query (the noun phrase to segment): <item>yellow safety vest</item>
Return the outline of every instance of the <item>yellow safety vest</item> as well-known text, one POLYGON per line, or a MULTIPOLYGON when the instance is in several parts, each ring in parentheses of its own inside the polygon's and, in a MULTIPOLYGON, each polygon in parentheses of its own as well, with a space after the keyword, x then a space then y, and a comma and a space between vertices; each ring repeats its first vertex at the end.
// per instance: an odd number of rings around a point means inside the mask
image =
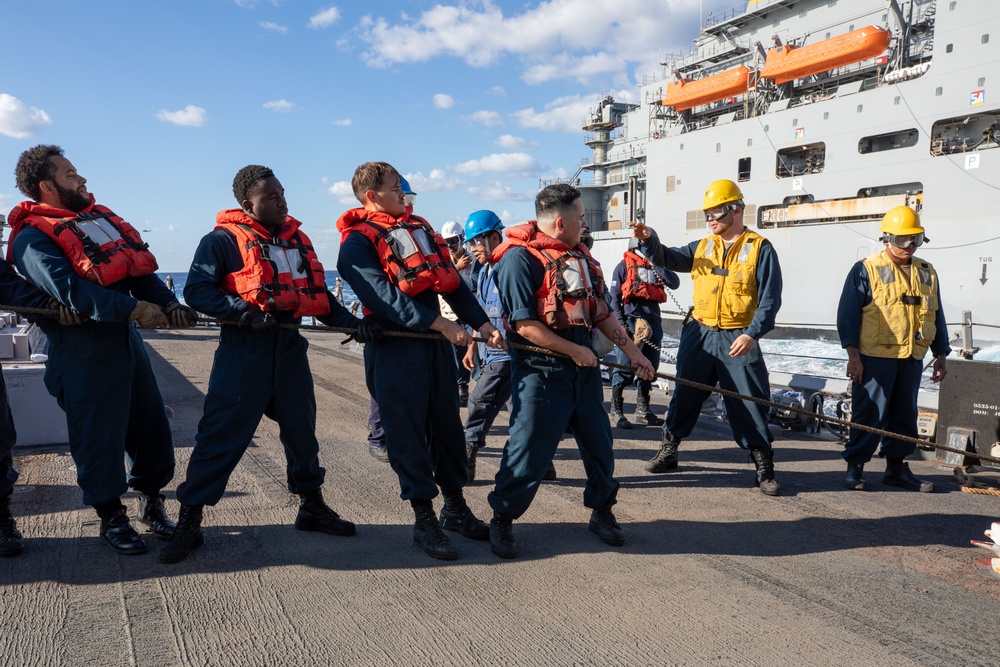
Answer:
POLYGON ((907 358, 922 359, 936 336, 936 313, 939 308, 938 297, 938 279, 935 269, 927 262, 912 256, 909 278, 883 250, 862 260, 867 271, 872 291, 872 301, 862 309, 862 317, 859 346, 860 353, 873 357, 902 359, 907 358))
POLYGON ((756 276, 757 262, 760 248, 765 239, 747 228, 735 241, 727 253, 721 236, 712 235, 702 239, 695 251, 691 273, 694 284, 693 300, 694 304, 693 317, 707 326, 714 326, 724 329, 741 329, 750 326, 758 304, 758 288, 756 276))

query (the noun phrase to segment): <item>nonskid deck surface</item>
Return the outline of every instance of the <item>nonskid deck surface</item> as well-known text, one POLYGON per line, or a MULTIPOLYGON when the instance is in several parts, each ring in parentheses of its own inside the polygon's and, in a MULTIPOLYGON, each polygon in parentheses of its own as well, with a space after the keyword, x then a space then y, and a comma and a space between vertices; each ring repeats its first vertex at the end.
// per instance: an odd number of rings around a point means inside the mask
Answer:
MULTIPOLYGON (((969 545, 1000 516, 998 498, 960 493, 951 473, 931 462, 912 462, 915 473, 935 481, 939 494, 908 493, 880 485, 881 461, 869 464, 867 493, 842 489, 844 470, 837 442, 795 436, 777 441, 776 467, 784 496, 770 499, 752 488, 752 467, 728 436, 728 424, 706 420, 682 448, 679 471, 649 476, 642 467, 659 443, 659 428, 616 432, 617 475, 623 486, 615 510, 627 536, 625 548, 606 547, 587 531, 588 512, 582 505, 583 467, 572 439, 563 440, 555 461, 560 481, 543 484, 530 511, 514 527, 521 551, 517 560, 502 563, 485 544, 455 537, 461 558, 448 564, 431 559, 411 545, 411 510, 398 499, 398 483, 390 468, 369 456, 366 445, 368 403, 360 352, 340 346, 341 335, 309 333, 318 407, 318 427, 327 501, 342 515, 358 523, 358 537, 338 538, 293 529, 297 501, 285 489, 284 459, 274 423, 265 420, 218 506, 206 509, 206 545, 173 567, 156 562, 162 544, 149 538, 149 555, 118 557, 100 543, 95 514, 81 507, 72 461, 64 448, 22 453, 17 461, 22 476, 12 504, 28 543, 24 556, 0 560, 0 595, 3 601, 0 665, 564 665, 740 664, 994 665, 1000 642, 988 619, 1000 618, 1000 583, 977 575, 972 562, 986 553, 969 545)), ((181 480, 200 415, 218 332, 146 332, 164 399, 173 409, 179 473, 168 491, 168 509, 177 514, 173 491, 181 480)), ((504 411, 479 458, 479 481, 466 490, 469 503, 480 518, 490 518, 486 500, 507 430, 504 411)), ((653 406, 662 415, 666 399, 658 393, 653 406)))

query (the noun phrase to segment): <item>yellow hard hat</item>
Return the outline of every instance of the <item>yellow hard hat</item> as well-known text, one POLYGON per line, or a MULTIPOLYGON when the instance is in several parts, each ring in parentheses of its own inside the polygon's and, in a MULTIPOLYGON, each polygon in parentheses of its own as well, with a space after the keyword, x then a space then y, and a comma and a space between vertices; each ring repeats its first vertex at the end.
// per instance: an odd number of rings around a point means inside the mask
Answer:
POLYGON ((907 206, 896 206, 888 211, 883 217, 880 231, 884 233, 900 236, 923 234, 925 231, 921 224, 919 216, 915 211, 907 206))
POLYGON ((744 195, 734 181, 726 180, 717 180, 710 184, 704 195, 703 206, 702 210, 708 210, 729 203, 742 200, 744 195))

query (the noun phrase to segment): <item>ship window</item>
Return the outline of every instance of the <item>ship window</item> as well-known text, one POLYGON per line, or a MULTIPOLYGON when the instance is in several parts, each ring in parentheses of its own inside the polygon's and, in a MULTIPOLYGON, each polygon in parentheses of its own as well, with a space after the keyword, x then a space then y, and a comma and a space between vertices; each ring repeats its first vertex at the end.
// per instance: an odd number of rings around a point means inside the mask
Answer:
POLYGON ((850 24, 848 31, 849 32, 853 32, 855 28, 855 26, 854 24, 850 24))
POLYGON ((863 154, 879 152, 915 146, 919 138, 919 131, 915 128, 910 128, 905 130, 865 137, 859 141, 858 149, 859 153, 863 154))
POLYGON ((984 86, 985 84, 986 78, 984 77, 979 77, 977 85, 980 86, 984 86))
POLYGON ((679 145, 679 150, 683 150, 684 148, 684 144, 682 143, 680 144, 679 145))
POLYGON ((831 32, 827 32, 825 36, 825 39, 830 39, 831 35, 831 32))
POLYGON ((716 146, 716 152, 719 153, 721 152, 721 143, 717 143, 716 146))
POLYGON ((896 96, 895 98, 894 96, 894 105, 899 105, 901 101, 901 97, 900 96, 896 96))
POLYGON ((763 129, 765 133, 769 132, 769 125, 765 124, 763 129))
POLYGON ((800 9, 799 14, 799 16, 800 18, 804 18, 807 14, 807 10, 805 9, 800 9))
POLYGON ((823 116, 823 120, 828 120, 829 118, 829 112, 824 112, 823 116))
POLYGON ((752 138, 748 138, 747 141, 747 146, 750 147, 752 146, 752 138))
POLYGON ((757 28, 752 28, 750 31, 750 35, 752 36, 756 34, 757 30, 757 28))
POLYGON ((670 193, 675 191, 676 185, 676 177, 672 175, 667 177, 665 185, 666 189, 666 192, 670 193))
POLYGON ((883 14, 881 20, 881 21, 884 25, 887 21, 887 14, 883 14))
POLYGON ((780 22, 778 19, 773 19, 772 24, 773 27, 778 27, 780 22))
POLYGON ((750 180, 751 170, 751 157, 740 158, 738 162, 738 180, 742 182, 750 180))
POLYGON ((953 1, 949 3, 949 11, 954 11, 957 5, 957 2, 953 1))
POLYGON ((798 120, 797 118, 793 118, 792 122, 792 126, 795 127, 799 126, 798 125, 798 120))
POLYGON ((943 88, 941 87, 937 87, 935 90, 935 96, 941 96, 943 93, 943 88))
POLYGON ((835 6, 836 5, 838 0, 828 0, 828 6, 831 7, 835 6))
POLYGON ((776 177, 784 178, 814 173, 819 173, 823 171, 825 164, 825 143, 820 142, 812 144, 792 147, 777 151, 776 177))
POLYGON ((983 34, 981 38, 981 43, 986 45, 989 41, 989 34, 983 34))
POLYGON ((1000 144, 1000 109, 966 115, 940 120, 934 123, 931 130, 931 154, 936 156, 998 148, 1000 144))
POLYGON ((859 104, 858 106, 857 104, 856 111, 857 113, 861 113, 863 110, 863 105, 859 104))
POLYGON ((952 53, 954 48, 953 44, 949 43, 950 44, 947 44, 945 49, 946 53, 952 53))

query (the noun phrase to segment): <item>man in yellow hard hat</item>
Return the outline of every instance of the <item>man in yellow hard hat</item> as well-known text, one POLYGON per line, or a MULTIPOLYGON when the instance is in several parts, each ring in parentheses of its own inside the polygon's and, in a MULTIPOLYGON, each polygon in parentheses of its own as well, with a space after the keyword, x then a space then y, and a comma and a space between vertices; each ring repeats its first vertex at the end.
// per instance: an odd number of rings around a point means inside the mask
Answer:
MULTIPOLYGON (((918 214, 905 205, 888 210, 883 218, 881 228, 884 249, 856 263, 847 278, 839 304, 837 322, 841 343, 848 353, 847 375, 852 381, 852 422, 916 438, 917 434, 917 399, 925 354, 929 347, 935 357, 931 380, 938 383, 946 374, 946 356, 951 352, 936 272, 929 263, 913 255, 927 239, 918 214)), ((933 484, 915 477, 903 459, 914 452, 916 445, 885 437, 881 446, 887 462, 882 483, 915 491, 933 492, 933 484)), ((848 465, 845 487, 854 490, 865 490, 863 468, 875 452, 881 436, 852 429, 843 456, 848 465)))
MULTIPOLYGON (((677 378, 769 400, 769 378, 758 340, 772 330, 781 304, 782 278, 776 252, 766 239, 744 226, 744 196, 734 181, 720 180, 710 184, 704 195, 703 210, 711 235, 680 248, 667 248, 660 243, 655 232, 639 222, 632 225, 640 248, 653 264, 675 271, 691 273, 694 286, 692 319, 683 327, 677 357, 677 378)), ((780 488, 775 479, 767 408, 748 401, 727 397, 723 398, 734 438, 741 448, 748 449, 756 467, 755 483, 765 495, 780 496, 780 488)), ((678 382, 667 412, 660 449, 646 465, 648 472, 663 473, 678 468, 677 445, 693 431, 702 404, 710 392, 678 382)))

